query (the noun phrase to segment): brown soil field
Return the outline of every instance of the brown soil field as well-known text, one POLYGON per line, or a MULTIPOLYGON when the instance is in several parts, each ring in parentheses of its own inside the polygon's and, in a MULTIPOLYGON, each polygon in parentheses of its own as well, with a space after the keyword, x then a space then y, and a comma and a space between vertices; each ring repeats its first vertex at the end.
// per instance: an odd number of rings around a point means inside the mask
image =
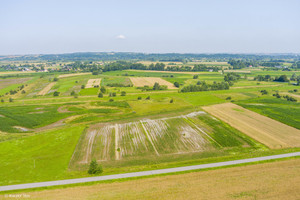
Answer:
POLYGON ((161 78, 155 77, 131 77, 130 79, 134 86, 138 87, 142 87, 146 85, 150 86, 151 88, 155 83, 155 82, 159 83, 161 85, 165 85, 169 88, 167 89, 179 89, 177 88, 171 83, 161 78))
POLYGON ((97 85, 99 86, 101 81, 100 77, 99 79, 89 79, 85 87, 86 88, 92 88, 97 85))
POLYGON ((85 72, 87 73, 77 73, 67 74, 59 75, 58 78, 63 78, 75 76, 85 75, 89 75, 93 73, 89 72, 85 72))
POLYGON ((31 196, 27 199, 53 199, 57 200, 62 199, 66 200, 71 199, 124 199, 129 200, 133 199, 162 200, 185 200, 189 199, 198 200, 218 200, 241 199, 245 200, 260 199, 272 199, 276 200, 289 199, 289 200, 300 199, 300 159, 291 159, 282 161, 237 167, 188 173, 177 175, 172 175, 119 182, 97 184, 89 186, 80 186, 68 188, 19 193, 31 196))
POLYGON ((254 112, 232 103, 224 103, 215 105, 203 107, 204 110, 218 118, 224 121, 233 127, 239 130, 247 135, 264 144, 270 148, 274 149, 290 147, 300 147, 300 130, 297 129, 277 121, 254 112))
POLYGON ((38 93, 37 95, 42 95, 42 96, 48 93, 51 89, 56 83, 57 82, 54 82, 50 83, 43 89, 39 92, 38 93))
POLYGON ((32 78, 17 78, 15 79, 0 79, 0 89, 2 89, 11 85, 16 84, 20 84, 24 83, 32 78))

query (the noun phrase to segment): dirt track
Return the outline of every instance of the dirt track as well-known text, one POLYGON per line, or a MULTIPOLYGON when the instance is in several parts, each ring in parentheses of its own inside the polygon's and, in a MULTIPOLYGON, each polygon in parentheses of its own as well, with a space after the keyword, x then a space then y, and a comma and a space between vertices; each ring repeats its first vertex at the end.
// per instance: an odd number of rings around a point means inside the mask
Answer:
POLYGON ((40 91, 37 95, 41 95, 42 96, 48 93, 51 89, 56 83, 57 82, 51 82, 53 83, 48 84, 44 89, 40 91))
POLYGON ((232 103, 225 103, 209 106, 203 107, 203 109, 218 118, 224 121, 233 127, 237 129, 258 141, 273 149, 292 147, 300 147, 300 130, 297 129, 277 121, 254 112, 232 103))

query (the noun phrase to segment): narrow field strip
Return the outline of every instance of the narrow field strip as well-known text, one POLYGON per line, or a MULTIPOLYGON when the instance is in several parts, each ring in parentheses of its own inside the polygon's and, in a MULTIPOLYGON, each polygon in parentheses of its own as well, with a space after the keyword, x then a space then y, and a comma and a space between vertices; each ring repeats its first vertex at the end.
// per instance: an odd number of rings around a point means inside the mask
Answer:
POLYGON ((263 161, 278 159, 285 158, 300 156, 300 152, 296 152, 294 153, 283 154, 270 156, 252 158, 237 160, 214 163, 197 165, 183 167, 171 168, 155 170, 136 172, 120 174, 101 176, 84 178, 72 179, 53 181, 33 183, 22 184, 14 185, 0 186, 0 191, 4 191, 17 190, 35 188, 63 185, 82 183, 110 180, 138 177, 148 176, 162 174, 181 172, 187 171, 204 169, 220 167, 229 166, 248 163, 263 161))
POLYGON ((227 123, 233 127, 237 129, 258 141, 273 149, 283 148, 290 147, 300 147, 300 130, 297 129, 277 121, 254 112, 246 109, 240 106, 230 103, 225 103, 209 106, 203 107, 204 110, 227 123))
POLYGON ((115 159, 118 160, 120 159, 120 154, 119 149, 120 151, 119 146, 119 135, 118 124, 115 124, 115 159))
POLYGON ((159 157, 159 154, 150 136, 142 121, 140 121, 141 124, 147 137, 153 148, 157 156, 158 155, 159 157))
POLYGON ((47 94, 56 83, 57 82, 53 82, 51 83, 50 83, 43 89, 39 92, 38 92, 37 96, 38 95, 42 96, 47 94))
POLYGON ((87 149, 86 154, 86 158, 85 163, 87 163, 91 160, 90 158, 92 154, 92 149, 94 141, 96 134, 96 133, 94 130, 93 132, 89 132, 91 133, 87 136, 89 137, 87 149))
POLYGON ((77 73, 67 74, 59 75, 58 78, 64 78, 76 76, 87 75, 93 74, 91 72, 87 72, 85 73, 77 73))

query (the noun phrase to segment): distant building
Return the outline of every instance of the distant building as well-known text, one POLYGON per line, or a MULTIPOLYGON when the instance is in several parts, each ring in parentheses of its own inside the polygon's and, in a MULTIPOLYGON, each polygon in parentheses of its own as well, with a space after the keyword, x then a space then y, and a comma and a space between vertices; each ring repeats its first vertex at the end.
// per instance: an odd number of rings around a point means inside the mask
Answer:
POLYGON ((250 65, 249 64, 249 68, 252 68, 254 66, 250 65))

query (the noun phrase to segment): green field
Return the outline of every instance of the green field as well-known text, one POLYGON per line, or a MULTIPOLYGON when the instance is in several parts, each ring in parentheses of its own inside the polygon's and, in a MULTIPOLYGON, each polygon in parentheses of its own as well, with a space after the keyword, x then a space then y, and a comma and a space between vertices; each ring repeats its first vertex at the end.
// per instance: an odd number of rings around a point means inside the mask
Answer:
POLYGON ((281 99, 269 98, 261 98, 257 99, 253 99, 246 101, 242 101, 238 104, 246 108, 279 121, 286 124, 294 127, 298 129, 300 129, 300 103, 289 102, 285 100, 281 99))
MULTIPOLYGON (((4 102, 0 102, 0 163, 6 163, 0 166, 0 185, 72 178, 89 176, 87 170, 90 160, 95 157, 104 169, 103 174, 111 174, 189 165, 272 154, 280 152, 294 152, 298 148, 271 150, 224 122, 208 114, 203 114, 195 116, 187 116, 191 113, 202 111, 202 106, 231 102, 294 127, 300 130, 300 111, 299 102, 290 102, 283 98, 277 99, 271 95, 277 93, 284 95, 299 95, 299 87, 288 83, 276 82, 255 81, 251 78, 260 75, 278 76, 286 73, 290 78, 294 72, 253 70, 244 77, 243 69, 235 71, 241 75, 241 79, 233 82, 229 90, 216 90, 180 93, 181 88, 201 82, 211 83, 224 81, 224 75, 219 72, 197 72, 198 77, 194 78, 194 74, 184 73, 122 70, 124 71, 109 71, 94 75, 72 76, 58 79, 48 93, 43 96, 36 95, 63 72, 46 73, 35 73, 0 79, 0 94, 4 102), (143 90, 132 85, 129 77, 159 77, 173 83, 178 82, 180 88, 172 90, 143 90), (89 79, 101 79, 100 86, 105 87, 106 91, 102 97, 98 97, 101 88, 88 88, 82 89, 82 85, 86 85, 89 79), (26 83, 25 92, 20 91, 12 95, 6 93, 26 83), (262 95, 261 90, 268 90, 268 95, 262 95), (53 96, 54 92, 59 92, 59 96, 53 96), (74 90, 75 94, 71 95, 74 90)), ((204 62, 211 66, 220 66, 229 67, 225 62, 204 62)))

